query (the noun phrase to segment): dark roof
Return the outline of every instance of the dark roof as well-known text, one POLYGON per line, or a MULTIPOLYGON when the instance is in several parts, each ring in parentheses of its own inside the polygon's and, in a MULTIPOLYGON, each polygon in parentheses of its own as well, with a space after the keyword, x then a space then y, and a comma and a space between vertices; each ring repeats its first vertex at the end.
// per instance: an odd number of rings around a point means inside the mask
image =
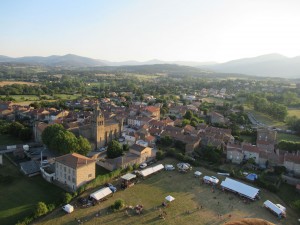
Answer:
POLYGON ((20 167, 21 167, 25 174, 26 175, 34 174, 39 172, 40 170, 38 163, 35 161, 31 161, 33 160, 25 162, 20 163, 20 167))
POLYGON ((130 149, 140 152, 142 152, 146 147, 136 144, 133 144, 130 148, 130 149))

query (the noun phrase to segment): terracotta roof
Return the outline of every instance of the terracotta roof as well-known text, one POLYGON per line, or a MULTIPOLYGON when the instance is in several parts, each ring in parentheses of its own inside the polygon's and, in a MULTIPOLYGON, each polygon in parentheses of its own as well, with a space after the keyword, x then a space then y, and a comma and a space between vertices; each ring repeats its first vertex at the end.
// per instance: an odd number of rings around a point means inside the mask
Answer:
POLYGON ((300 155, 298 154, 299 155, 292 153, 286 153, 284 156, 284 161, 292 162, 298 164, 300 164, 300 155))
POLYGON ((56 158, 55 161, 72 168, 75 169, 76 169, 91 163, 95 163, 95 161, 89 158, 79 154, 75 153, 69 153, 71 154, 64 155, 56 158))
POLYGON ((158 111, 161 109, 159 107, 149 106, 145 108, 147 109, 146 110, 153 113, 158 111))
POLYGON ((260 151, 258 147, 250 144, 244 144, 242 147, 243 150, 246 151, 260 153, 260 151))

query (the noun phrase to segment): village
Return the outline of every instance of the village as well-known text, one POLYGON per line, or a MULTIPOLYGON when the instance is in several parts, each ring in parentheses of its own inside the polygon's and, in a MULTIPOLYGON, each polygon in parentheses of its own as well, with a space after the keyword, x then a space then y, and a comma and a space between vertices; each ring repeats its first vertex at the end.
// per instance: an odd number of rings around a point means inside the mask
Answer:
MULTIPOLYGON (((116 101, 126 101, 125 97, 120 99, 116 93, 110 93, 111 98, 97 99, 85 99, 73 101, 67 101, 68 109, 46 108, 35 109, 31 106, 13 104, 12 102, 0 102, 1 118, 9 121, 22 120, 27 122, 32 128, 34 142, 23 145, 4 146, 0 153, 7 153, 12 154, 14 159, 18 159, 20 170, 27 176, 31 177, 41 174, 44 179, 71 193, 76 193, 97 177, 96 167, 100 167, 108 171, 127 170, 135 173, 122 174, 123 181, 115 187, 111 184, 90 195, 90 200, 85 199, 86 204, 93 198, 95 202, 99 202, 123 188, 131 187, 136 181, 130 181, 133 179, 147 177, 162 170, 176 170, 185 173, 191 169, 191 164, 199 168, 198 160, 204 162, 203 166, 207 165, 201 149, 210 149, 221 153, 217 160, 227 165, 247 165, 242 177, 235 175, 239 179, 247 180, 248 174, 255 176, 248 179, 250 186, 230 178, 219 182, 224 176, 233 176, 232 171, 226 169, 213 176, 207 176, 212 173, 203 174, 204 170, 200 168, 196 176, 205 183, 211 184, 212 190, 217 189, 232 191, 248 201, 260 199, 260 189, 254 188, 252 182, 256 180, 260 171, 274 171, 274 168, 285 167, 286 173, 281 175, 284 182, 294 185, 300 183, 297 179, 300 174, 300 151, 291 153, 277 147, 277 130, 266 126, 260 126, 255 122, 240 127, 243 129, 247 126, 256 131, 255 144, 238 140, 234 137, 230 128, 223 128, 222 125, 230 123, 230 119, 222 114, 218 110, 207 113, 198 109, 201 104, 206 104, 202 99, 208 95, 223 99, 227 96, 225 87, 220 90, 201 90, 202 98, 190 95, 184 97, 190 104, 186 104, 167 102, 168 113, 161 115, 162 103, 155 103, 155 97, 148 95, 144 96, 145 102, 133 102, 127 107, 115 105, 116 101), (85 155, 74 153, 58 155, 46 146, 42 140, 43 130, 55 124, 59 124, 77 136, 82 136, 90 142, 92 151, 85 155), (113 142, 129 148, 119 156, 112 158, 107 157, 108 145, 113 142), (187 168, 159 163, 166 157, 174 157, 179 160, 176 164, 182 162, 188 165, 187 168), (180 150, 176 152, 170 149, 173 145, 180 150), (197 123, 186 123, 187 118, 197 123), (133 172, 131 168, 136 168, 133 172)), ((282 206, 283 202, 278 206, 266 198, 264 205, 280 218, 286 217, 286 208, 282 206)), ((71 214, 75 208, 68 203, 63 209, 71 214)), ((266 184, 262 187, 279 188, 277 181, 271 185, 266 184)), ((239 113, 241 109, 233 108, 227 108, 233 113, 239 113)), ((230 212, 225 219, 231 220, 230 212)), ((222 214, 218 214, 218 219, 223 219, 222 214)), ((164 220, 168 216, 160 214, 164 220)), ((200 181, 193 185, 199 185, 200 181)), ((222 103, 218 103, 221 108, 222 103)), ((79 218, 78 223, 82 222, 79 218)))

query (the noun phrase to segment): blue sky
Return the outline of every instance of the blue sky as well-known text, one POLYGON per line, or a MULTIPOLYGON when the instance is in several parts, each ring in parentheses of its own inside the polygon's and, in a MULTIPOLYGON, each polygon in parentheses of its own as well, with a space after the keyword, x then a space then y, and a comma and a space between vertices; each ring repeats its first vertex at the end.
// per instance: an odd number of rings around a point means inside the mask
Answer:
POLYGON ((115 0, 111 1, 69 0, 1 0, 0 4, 0 54, 15 57, 34 55, 46 56, 51 55, 62 55, 70 53, 95 58, 115 61, 132 60, 137 60, 141 61, 153 59, 171 60, 212 61, 222 62, 238 58, 249 57, 276 52, 291 57, 300 55, 300 1, 296 0, 160 0, 115 0))

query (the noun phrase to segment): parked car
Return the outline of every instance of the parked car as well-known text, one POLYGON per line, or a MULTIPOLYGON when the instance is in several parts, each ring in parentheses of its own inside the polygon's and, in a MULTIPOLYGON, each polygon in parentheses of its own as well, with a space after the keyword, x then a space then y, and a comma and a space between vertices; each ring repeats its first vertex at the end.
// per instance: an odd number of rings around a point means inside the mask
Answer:
POLYGON ((110 188, 110 189, 114 194, 117 190, 117 188, 110 183, 106 183, 105 186, 110 188))
POLYGON ((141 169, 143 169, 147 167, 147 163, 142 163, 140 166, 141 169))
POLYGON ((175 167, 174 166, 170 164, 166 164, 165 166, 165 170, 170 171, 175 170, 175 167))

